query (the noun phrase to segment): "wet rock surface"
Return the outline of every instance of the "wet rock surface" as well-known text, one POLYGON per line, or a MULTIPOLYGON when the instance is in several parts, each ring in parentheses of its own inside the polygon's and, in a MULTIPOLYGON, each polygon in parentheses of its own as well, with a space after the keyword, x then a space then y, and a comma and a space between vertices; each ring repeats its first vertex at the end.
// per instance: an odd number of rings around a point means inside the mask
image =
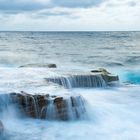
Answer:
POLYGON ((27 116, 30 117, 38 119, 58 120, 70 120, 79 119, 86 111, 85 106, 85 102, 83 98, 79 95, 75 96, 72 96, 68 95, 63 97, 63 96, 50 95, 48 94, 42 95, 38 94, 34 95, 29 94, 23 91, 20 93, 11 93, 9 94, 10 102, 11 103, 16 105, 18 109, 22 114, 27 116))
POLYGON ((32 68, 41 68, 39 67, 44 68, 56 68, 57 67, 56 64, 51 64, 53 63, 47 64, 41 64, 38 63, 34 64, 28 64, 20 66, 18 67, 21 68, 29 68, 27 67, 32 68))
POLYGON ((100 68, 97 70, 92 70, 91 72, 95 74, 96 74, 100 73, 103 78, 107 84, 111 83, 112 82, 119 81, 119 79, 118 75, 113 75, 105 69, 104 68, 100 68))

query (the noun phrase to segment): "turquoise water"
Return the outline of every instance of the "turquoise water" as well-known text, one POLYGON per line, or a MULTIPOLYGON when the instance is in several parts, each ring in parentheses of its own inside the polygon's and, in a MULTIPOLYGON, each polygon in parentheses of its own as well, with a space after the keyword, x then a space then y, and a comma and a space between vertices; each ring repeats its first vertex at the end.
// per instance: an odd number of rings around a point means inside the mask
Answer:
POLYGON ((139 140, 140 136, 139 131, 140 117, 140 62, 140 32, 0 32, 0 94, 4 93, 24 91, 31 93, 45 93, 62 95, 66 93, 71 94, 79 94, 83 96, 87 103, 87 118, 81 120, 65 122, 61 121, 55 121, 37 120, 21 117, 15 109, 11 107, 10 109, 3 114, 1 112, 0 117, 5 127, 5 131, 4 138, 1 137, 0 139, 11 140, 63 140, 92 140, 93 138, 96 140, 139 140), (100 68, 102 67, 108 69, 111 73, 120 75, 120 83, 116 87, 100 88, 88 88, 68 89, 62 88, 52 85, 47 86, 44 80, 48 75, 52 76, 68 72, 73 73, 89 72, 94 69, 100 68), (54 63, 57 65, 57 69, 41 68, 18 68, 19 66, 29 64, 37 64, 35 63, 41 64, 50 63, 54 63))

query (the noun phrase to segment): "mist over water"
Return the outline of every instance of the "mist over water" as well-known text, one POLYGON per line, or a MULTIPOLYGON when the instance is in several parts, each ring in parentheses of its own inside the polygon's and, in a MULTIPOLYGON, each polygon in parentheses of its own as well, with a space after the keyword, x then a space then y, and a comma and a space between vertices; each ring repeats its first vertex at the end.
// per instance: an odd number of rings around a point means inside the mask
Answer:
MULTIPOLYGON (((140 32, 0 32, 0 94, 15 92, 25 91, 31 94, 40 93, 55 95, 81 95, 84 99, 86 103, 86 115, 82 118, 78 120, 64 121, 41 120, 28 118, 18 112, 20 111, 14 106, 5 106, 6 108, 3 112, 0 107, 0 119, 3 123, 5 128, 4 136, 0 138, 0 140, 54 140, 93 140, 91 139, 100 140, 140 140, 139 130, 140 131, 139 123, 140 125, 140 71, 139 73, 140 66, 139 59, 140 61, 140 32), (119 75, 121 81, 116 86, 110 87, 102 87, 98 88, 88 87, 80 88, 81 83, 75 88, 72 87, 66 88, 55 83, 47 83, 45 78, 52 77, 65 76, 70 73, 76 74, 79 73, 87 73, 94 69, 100 68, 101 67, 105 68, 114 74, 119 75), (55 63, 58 67, 54 69, 37 67, 33 68, 17 68, 27 64, 45 64, 47 63, 55 63)), ((0 105, 6 100, 8 105, 8 97, 1 99, 0 97, 0 105)))

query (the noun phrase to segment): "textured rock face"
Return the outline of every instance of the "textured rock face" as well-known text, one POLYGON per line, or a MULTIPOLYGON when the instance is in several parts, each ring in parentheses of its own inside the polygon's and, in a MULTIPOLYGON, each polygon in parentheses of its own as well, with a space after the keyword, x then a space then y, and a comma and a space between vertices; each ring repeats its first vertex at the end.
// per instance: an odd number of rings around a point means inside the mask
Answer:
POLYGON ((23 92, 19 93, 12 94, 10 95, 12 100, 12 103, 16 103, 19 109, 22 113, 27 115, 27 116, 35 118, 39 118, 39 115, 41 111, 40 107, 41 109, 42 107, 47 105, 47 101, 45 99, 46 96, 49 96, 47 95, 43 96, 39 95, 31 95, 27 93, 23 92))
POLYGON ((119 81, 119 77, 114 75, 105 75, 103 74, 102 76, 105 81, 107 81, 108 84, 112 82, 119 81))
POLYGON ((100 73, 103 78, 106 82, 107 84, 108 82, 108 84, 112 82, 119 81, 119 79, 118 75, 113 75, 105 69, 101 68, 98 69, 100 70, 93 70, 90 72, 97 74, 95 73, 100 73))
POLYGON ((56 68, 57 67, 56 64, 25 64, 27 65, 23 65, 18 68, 27 68, 25 67, 34 68, 39 68, 37 67, 46 68, 56 68))
POLYGON ((85 107, 85 103, 83 99, 80 95, 74 96, 68 96, 64 97, 60 96, 52 96, 48 94, 44 95, 32 95, 22 91, 21 93, 12 93, 10 94, 11 102, 15 104, 17 104, 18 109, 24 114, 29 117, 41 119, 56 120, 71 120, 80 118, 86 111, 85 107))
POLYGON ((0 120, 0 137, 2 135, 4 131, 4 127, 2 122, 0 120))

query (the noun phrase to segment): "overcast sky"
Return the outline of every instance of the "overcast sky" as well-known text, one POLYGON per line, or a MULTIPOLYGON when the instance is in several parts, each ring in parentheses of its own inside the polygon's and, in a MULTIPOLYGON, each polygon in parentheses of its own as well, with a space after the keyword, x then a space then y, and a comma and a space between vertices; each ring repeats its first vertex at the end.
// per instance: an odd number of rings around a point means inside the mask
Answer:
POLYGON ((0 0, 0 30, 31 30, 54 31, 93 31, 100 30, 98 31, 107 30, 140 30, 140 0, 0 0))

